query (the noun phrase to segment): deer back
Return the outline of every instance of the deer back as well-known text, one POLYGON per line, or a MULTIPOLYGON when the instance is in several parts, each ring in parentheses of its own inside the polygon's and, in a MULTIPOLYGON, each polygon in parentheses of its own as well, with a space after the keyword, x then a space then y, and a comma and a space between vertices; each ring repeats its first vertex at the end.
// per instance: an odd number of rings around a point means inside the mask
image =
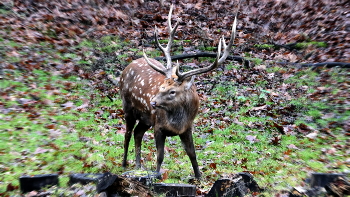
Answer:
MULTIPOLYGON (((123 71, 120 80, 120 89, 124 112, 127 113, 132 113, 135 117, 135 119, 140 119, 144 121, 148 125, 153 125, 154 123, 152 116, 155 113, 150 104, 151 100, 158 91, 158 87, 163 83, 165 77, 161 74, 157 72, 149 66, 146 61, 141 58, 134 61, 127 66, 123 71)), ((164 66, 160 62, 151 59, 152 62, 160 66, 164 66)))

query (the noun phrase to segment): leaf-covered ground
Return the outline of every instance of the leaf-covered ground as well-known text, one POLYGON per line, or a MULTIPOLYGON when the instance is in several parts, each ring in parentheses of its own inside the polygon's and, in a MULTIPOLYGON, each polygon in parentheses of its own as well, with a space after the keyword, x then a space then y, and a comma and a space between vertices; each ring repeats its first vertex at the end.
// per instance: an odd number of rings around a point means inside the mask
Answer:
MULTIPOLYGON (((256 1, 232 1, 176 1, 172 20, 181 19, 173 54, 208 51, 215 52, 220 36, 229 37, 234 17, 238 11, 238 31, 232 55, 243 57, 250 61, 250 65, 229 61, 215 71, 197 77, 196 82, 201 100, 200 113, 195 122, 196 132, 194 132, 196 150, 203 175, 203 179, 197 190, 198 195, 205 194, 217 178, 246 170, 255 176, 260 186, 265 188, 265 195, 277 194, 278 190, 304 184, 304 180, 313 172, 349 172, 350 92, 349 70, 345 68, 301 68, 300 63, 339 62, 350 63, 350 3, 346 1, 276 1, 272 0, 256 1)), ((118 81, 118 76, 127 63, 139 57, 144 46, 151 57, 162 55, 153 46, 153 27, 158 26, 160 38, 166 40, 168 36, 166 22, 170 4, 166 2, 161 6, 158 1, 121 1, 116 3, 100 1, 85 2, 76 0, 68 1, 5 1, 0 3, 0 195, 18 195, 18 176, 51 173, 59 173, 62 178, 62 185, 66 184, 69 174, 75 172, 105 172, 122 173, 121 163, 123 136, 125 130, 118 89, 112 81, 118 81)), ((163 181, 186 183, 191 177, 192 169, 178 139, 174 137, 167 140, 166 156, 163 168, 163 181)), ((155 170, 155 152, 153 135, 150 130, 145 135, 142 155, 145 168, 155 170)), ((211 58, 199 58, 181 62, 188 68, 209 65, 211 58)), ((134 153, 130 151, 129 171, 134 168, 134 153)), ((79 196, 85 192, 73 190, 79 196)), ((72 191, 64 194, 71 197, 72 191)))

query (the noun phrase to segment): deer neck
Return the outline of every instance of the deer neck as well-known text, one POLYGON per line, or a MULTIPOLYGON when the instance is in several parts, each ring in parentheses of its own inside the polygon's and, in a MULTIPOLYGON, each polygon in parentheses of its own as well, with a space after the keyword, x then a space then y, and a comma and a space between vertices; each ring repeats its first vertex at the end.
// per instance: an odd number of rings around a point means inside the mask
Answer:
POLYGON ((197 105, 191 106, 184 104, 172 109, 172 110, 157 109, 156 114, 156 120, 157 124, 163 132, 167 135, 178 135, 183 133, 192 128, 193 121, 196 115, 198 110, 198 106, 197 105))

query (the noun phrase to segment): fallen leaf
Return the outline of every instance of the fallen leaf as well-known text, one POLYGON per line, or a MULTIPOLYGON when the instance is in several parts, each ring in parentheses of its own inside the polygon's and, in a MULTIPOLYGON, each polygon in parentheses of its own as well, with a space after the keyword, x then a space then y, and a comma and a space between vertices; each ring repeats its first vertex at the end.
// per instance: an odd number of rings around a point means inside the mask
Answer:
POLYGON ((217 168, 217 164, 215 163, 210 163, 209 166, 211 169, 216 169, 217 168))
POLYGON ((74 103, 70 101, 67 102, 63 104, 61 104, 61 107, 65 108, 69 108, 69 109, 74 107, 74 103))
POLYGON ((318 135, 318 133, 316 132, 312 132, 314 133, 311 133, 305 136, 306 137, 310 139, 315 139, 318 135))
POLYGON ((39 154, 43 153, 48 152, 51 150, 49 149, 44 149, 39 147, 35 150, 34 154, 39 154))
POLYGON ((291 144, 287 146, 289 149, 300 149, 298 147, 293 144, 291 144))
POLYGON ((257 136, 247 135, 246 138, 249 142, 250 140, 250 143, 254 143, 260 141, 255 137, 257 136))

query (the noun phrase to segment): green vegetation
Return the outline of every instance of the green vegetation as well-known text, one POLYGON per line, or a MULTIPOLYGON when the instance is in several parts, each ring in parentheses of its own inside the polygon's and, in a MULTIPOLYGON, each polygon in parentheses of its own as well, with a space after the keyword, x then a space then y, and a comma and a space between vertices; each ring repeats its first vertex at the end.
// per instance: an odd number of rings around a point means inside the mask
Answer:
POLYGON ((263 63, 263 60, 259 58, 252 58, 248 57, 244 59, 251 61, 256 65, 259 65, 263 63))
POLYGON ((218 50, 217 47, 206 46, 202 46, 198 48, 203 51, 215 51, 216 52, 218 50))
MULTIPOLYGON (((100 172, 101 168, 113 168, 113 173, 120 173, 121 169, 116 167, 111 163, 105 163, 105 159, 113 161, 114 157, 122 153, 114 146, 104 146, 105 143, 116 142, 122 140, 122 134, 117 135, 112 132, 108 133, 104 130, 102 125, 96 124, 94 112, 99 111, 101 106, 108 107, 115 105, 106 98, 99 97, 91 102, 97 103, 99 107, 86 109, 85 112, 73 109, 82 105, 81 100, 98 93, 92 89, 90 92, 86 81, 77 81, 77 77, 72 76, 68 79, 63 78, 41 70, 35 70, 28 76, 21 72, 7 73, 6 79, 2 79, 1 88, 7 90, 9 94, 15 96, 10 98, 1 98, 0 103, 5 107, 12 110, 8 111, 1 115, 1 129, 0 138, 1 162, 0 166, 3 171, 8 171, 13 173, 3 176, 1 182, 18 184, 16 180, 23 174, 33 175, 36 174, 44 174, 62 171, 69 172, 83 172, 86 167, 89 172, 100 172), (36 88, 28 88, 26 84, 17 81, 19 75, 25 77, 33 77, 35 80, 36 88), (37 101, 31 99, 32 94, 41 99, 37 101), (109 151, 113 154, 104 154, 109 151)), ((6 185, 1 184, 1 193, 6 185)), ((111 121, 111 124, 119 122, 117 121, 111 121)), ((69 175, 64 173, 63 178, 69 175)), ((106 115, 101 117, 109 118, 106 115)))
MULTIPOLYGON (((174 45, 175 44, 184 43, 191 43, 191 40, 173 40, 174 45)), ((166 39, 164 40, 158 40, 160 44, 166 44, 170 41, 166 39)), ((155 41, 150 42, 153 44, 155 44, 155 41)))
MULTIPOLYGON (((308 41, 304 42, 295 43, 295 46, 294 43, 292 45, 297 49, 302 49, 306 48, 310 46, 314 46, 319 48, 323 48, 327 47, 327 43, 325 42, 311 41, 308 41)), ((280 47, 272 44, 256 44, 253 46, 259 49, 275 49, 280 47)))
POLYGON ((270 44, 255 44, 254 47, 261 49, 270 49, 276 47, 274 45, 270 44))
POLYGON ((323 42, 312 41, 308 42, 304 42, 298 43, 294 46, 298 49, 300 49, 307 48, 309 46, 313 45, 317 47, 323 48, 327 47, 327 43, 323 42))

